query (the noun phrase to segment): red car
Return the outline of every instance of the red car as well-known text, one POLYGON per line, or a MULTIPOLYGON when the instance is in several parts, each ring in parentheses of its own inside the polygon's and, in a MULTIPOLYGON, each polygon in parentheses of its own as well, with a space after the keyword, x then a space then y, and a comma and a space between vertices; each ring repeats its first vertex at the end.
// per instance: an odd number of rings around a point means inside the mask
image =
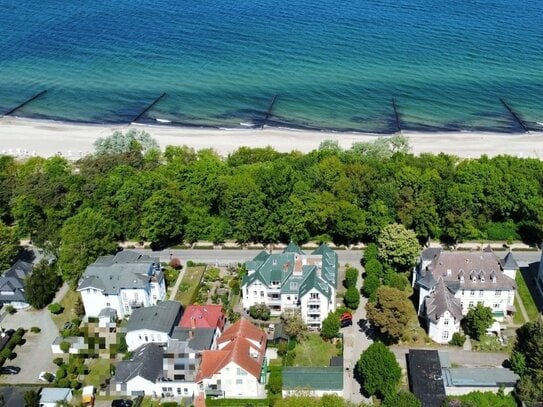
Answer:
POLYGON ((340 317, 340 324, 342 328, 345 327, 352 325, 352 314, 348 312, 344 312, 340 317))

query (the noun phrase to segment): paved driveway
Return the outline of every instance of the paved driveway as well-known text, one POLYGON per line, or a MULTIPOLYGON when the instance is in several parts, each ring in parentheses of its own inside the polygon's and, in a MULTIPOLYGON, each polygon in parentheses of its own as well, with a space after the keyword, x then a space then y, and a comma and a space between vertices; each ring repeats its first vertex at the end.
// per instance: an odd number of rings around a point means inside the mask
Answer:
POLYGON ((51 349, 51 344, 59 333, 50 316, 50 312, 47 309, 38 311, 31 309, 26 310, 20 310, 12 315, 6 315, 2 321, 1 326, 6 329, 16 329, 22 327, 28 330, 24 337, 26 341, 25 345, 15 347, 14 351, 18 356, 13 360, 7 360, 5 365, 11 365, 21 367, 20 373, 16 375, 4 375, 0 376, 0 382, 5 383, 39 383, 38 376, 43 371, 55 372, 57 367, 52 361, 53 357, 51 349), (41 333, 34 333, 30 332, 30 328, 34 326, 41 328, 41 333))

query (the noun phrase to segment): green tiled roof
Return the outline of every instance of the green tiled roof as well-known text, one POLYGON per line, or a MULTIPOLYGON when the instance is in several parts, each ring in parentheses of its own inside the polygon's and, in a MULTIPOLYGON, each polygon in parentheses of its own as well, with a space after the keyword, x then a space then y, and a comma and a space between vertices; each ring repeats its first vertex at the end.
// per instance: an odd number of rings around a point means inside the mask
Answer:
POLYGON ((291 241, 288 246, 284 249, 283 253, 293 253, 300 254, 300 255, 304 254, 303 252, 298 245, 291 241))
POLYGON ((302 297, 314 288, 317 290, 329 299, 331 295, 331 289, 327 283, 317 276, 316 270, 316 266, 304 266, 304 276, 307 272, 307 276, 300 287, 300 292, 299 296, 302 297))
POLYGON ((283 386, 283 390, 343 390, 343 367, 284 367, 282 372, 283 386))

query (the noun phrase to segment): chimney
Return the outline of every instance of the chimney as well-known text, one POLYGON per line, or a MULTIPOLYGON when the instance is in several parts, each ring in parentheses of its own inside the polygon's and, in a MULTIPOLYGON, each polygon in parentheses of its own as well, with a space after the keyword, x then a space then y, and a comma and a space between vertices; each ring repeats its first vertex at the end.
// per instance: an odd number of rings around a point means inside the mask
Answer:
POLYGON ((196 328, 196 324, 195 319, 194 317, 191 317, 191 328, 194 329, 196 328))
POLYGON ((193 330, 191 330, 193 329, 189 330, 189 339, 193 339, 194 333, 193 335, 193 330))

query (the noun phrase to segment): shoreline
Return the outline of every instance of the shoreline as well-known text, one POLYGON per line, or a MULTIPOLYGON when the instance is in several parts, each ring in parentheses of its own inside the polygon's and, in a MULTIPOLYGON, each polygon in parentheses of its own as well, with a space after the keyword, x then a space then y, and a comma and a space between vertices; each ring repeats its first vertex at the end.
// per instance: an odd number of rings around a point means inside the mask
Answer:
MULTIPOLYGON (((186 145, 196 150, 211 148, 221 155, 226 155, 243 146, 253 148, 270 146, 280 152, 300 151, 306 153, 317 148, 323 140, 337 140, 341 148, 348 149, 355 142, 373 141, 378 137, 389 137, 384 134, 308 130, 267 127, 263 129, 247 128, 234 128, 230 129, 181 127, 155 124, 105 124, 75 123, 8 117, 2 117, 0 121, 0 153, 21 157, 38 156, 48 157, 59 154, 69 159, 76 159, 94 151, 93 142, 100 137, 105 137, 117 130, 124 132, 131 128, 143 129, 156 139, 162 149, 169 145, 186 145)), ((444 153, 466 158, 475 158, 485 154, 490 157, 498 155, 506 155, 543 159, 543 132, 518 133, 462 132, 437 132, 433 133, 405 131, 401 133, 408 138, 412 153, 416 155, 423 153, 444 153)))

